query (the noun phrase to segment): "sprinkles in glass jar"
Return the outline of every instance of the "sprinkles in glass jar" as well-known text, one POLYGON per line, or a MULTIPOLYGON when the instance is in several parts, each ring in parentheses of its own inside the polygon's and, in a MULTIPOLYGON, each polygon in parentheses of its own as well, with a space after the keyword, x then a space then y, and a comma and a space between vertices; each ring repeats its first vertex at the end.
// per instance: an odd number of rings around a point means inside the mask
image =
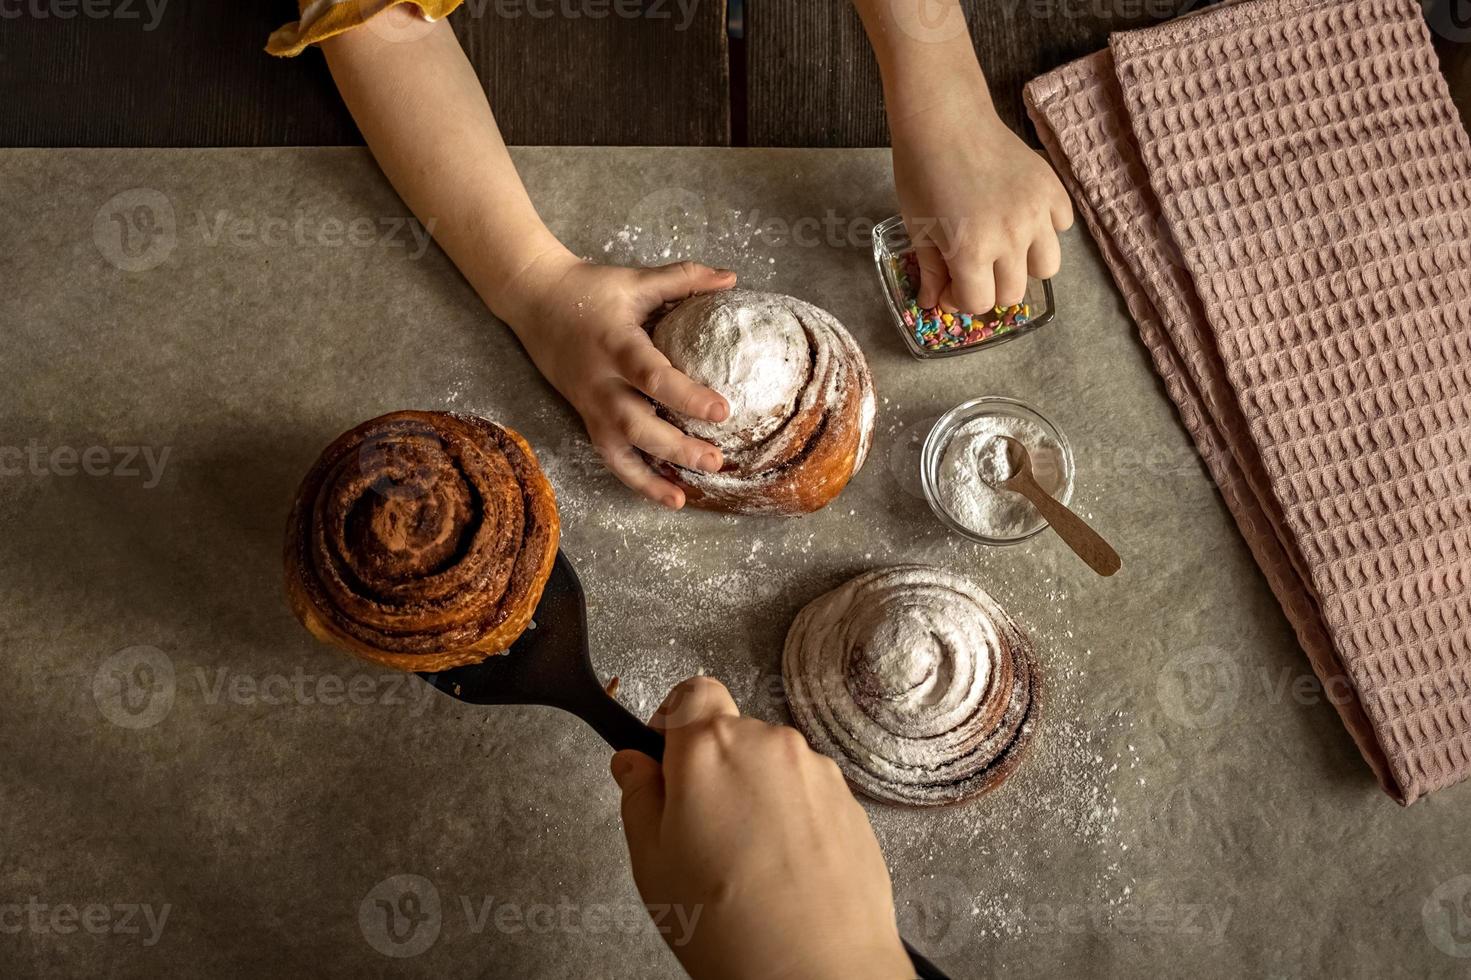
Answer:
POLYGON ((1006 307, 997 306, 989 314, 949 313, 937 307, 926 309, 919 306, 917 298, 920 273, 916 253, 909 251, 890 258, 893 265, 893 275, 904 299, 900 315, 918 345, 923 349, 935 351, 973 345, 1011 333, 1032 319, 1032 307, 1026 302, 1006 307))
POLYGON ((1047 325, 1056 318, 1055 299, 1051 281, 1028 278, 1025 296, 1019 304, 982 313, 947 313, 943 310, 921 308, 918 302, 919 270, 917 256, 901 217, 897 215, 878 223, 873 230, 873 257, 878 279, 895 329, 902 338, 907 353, 920 360, 941 359, 988 350, 1047 325))

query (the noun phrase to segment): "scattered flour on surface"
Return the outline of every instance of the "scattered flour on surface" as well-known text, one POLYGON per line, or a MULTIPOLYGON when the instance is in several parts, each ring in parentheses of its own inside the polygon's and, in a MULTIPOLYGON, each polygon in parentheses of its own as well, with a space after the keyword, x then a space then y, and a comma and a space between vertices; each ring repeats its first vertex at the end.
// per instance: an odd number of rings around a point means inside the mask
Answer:
POLYGON ((764 253, 772 246, 762 240, 761 224, 739 210, 732 209, 722 213, 705 215, 688 208, 681 208, 661 216, 656 227, 640 223, 630 223, 612 233, 601 245, 603 261, 636 266, 652 266, 687 260, 736 271, 745 284, 769 282, 776 276, 777 258, 764 253))
MULTIPOLYGON (((467 365, 443 396, 443 405, 511 423, 530 439, 557 493, 566 549, 587 591, 591 649, 600 677, 619 676, 618 698, 634 715, 648 717, 675 683, 706 672, 728 684, 743 712, 773 722, 789 722, 780 675, 781 645, 791 619, 805 603, 866 568, 917 561, 953 568, 989 590, 1032 636, 1044 671, 1043 709, 1027 761, 997 790, 958 806, 916 811, 864 801, 894 874, 897 903, 903 908, 924 900, 927 879, 954 881, 945 895, 964 918, 971 952, 1044 931, 1033 913, 1039 906, 1084 903, 1091 910, 1124 912, 1137 886, 1128 867, 1142 832, 1120 815, 1118 787, 1136 788, 1142 759, 1128 737, 1133 723, 1115 704, 1102 703, 1090 678, 1099 668, 1067 593, 1068 573, 1046 563, 1054 553, 1043 538, 1012 549, 992 549, 941 530, 915 485, 904 482, 929 423, 882 396, 874 456, 836 504, 804 519, 740 518, 703 512, 670 513, 637 497, 608 472, 572 414, 552 396, 515 403, 481 397, 480 367, 467 365)), ((561 756, 592 779, 606 777, 606 755, 585 752, 590 736, 575 723, 530 716, 567 747, 561 756)), ((581 826, 566 814, 546 814, 548 828, 576 836, 581 826)), ((541 809, 527 803, 520 818, 534 820, 541 809)), ((481 714, 466 714, 466 724, 483 724, 481 714)), ((615 234, 610 253, 626 244, 615 234)), ((507 719, 525 720, 508 708, 507 719)))

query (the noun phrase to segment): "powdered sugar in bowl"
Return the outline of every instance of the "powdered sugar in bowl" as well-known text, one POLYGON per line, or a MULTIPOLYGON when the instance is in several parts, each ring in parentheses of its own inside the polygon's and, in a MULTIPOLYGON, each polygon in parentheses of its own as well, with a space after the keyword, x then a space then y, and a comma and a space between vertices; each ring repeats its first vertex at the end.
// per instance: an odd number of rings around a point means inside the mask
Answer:
POLYGON ((1036 480, 1065 506, 1073 493, 1075 470, 1071 447, 1062 432, 1037 410, 1017 400, 991 395, 962 403, 941 417, 931 429, 921 452, 921 482, 928 504, 943 523, 963 536, 989 545, 1002 546, 1022 542, 1046 528, 1046 522, 1024 496, 988 485, 1009 475, 999 435, 1011 436, 1027 448, 1036 480))

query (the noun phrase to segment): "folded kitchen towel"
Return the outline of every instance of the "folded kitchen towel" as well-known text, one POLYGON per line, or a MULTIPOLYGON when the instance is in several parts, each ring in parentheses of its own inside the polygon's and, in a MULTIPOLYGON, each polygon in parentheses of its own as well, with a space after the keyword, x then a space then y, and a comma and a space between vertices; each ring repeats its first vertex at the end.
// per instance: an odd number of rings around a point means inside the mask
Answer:
POLYGON ((1173 401, 1342 720, 1387 792, 1404 804, 1471 775, 1471 226, 1471 145, 1456 115, 1416 0, 1252 0, 1112 37, 1108 49, 1040 77, 1026 87, 1028 110, 1118 284, 1173 401))

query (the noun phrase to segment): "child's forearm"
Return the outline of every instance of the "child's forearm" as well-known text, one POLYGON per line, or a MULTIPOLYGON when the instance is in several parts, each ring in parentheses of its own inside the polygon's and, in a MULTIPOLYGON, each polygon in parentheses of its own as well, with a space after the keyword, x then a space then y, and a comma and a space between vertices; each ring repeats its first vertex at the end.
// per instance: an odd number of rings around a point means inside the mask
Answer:
POLYGON ((413 4, 400 4, 379 13, 376 19, 322 42, 335 81, 384 173, 492 311, 515 332, 533 362, 582 417, 594 446, 620 481, 675 510, 685 505, 685 491, 653 470, 651 460, 717 473, 723 462, 717 446, 686 434, 657 415, 656 402, 680 415, 721 423, 730 413, 723 397, 674 368, 642 327, 663 305, 734 285, 736 275, 687 261, 654 269, 632 269, 581 261, 560 243, 539 218, 515 170, 478 79, 447 23, 422 24, 413 4))
POLYGON ((1001 121, 991 101, 959 0, 852 0, 862 19, 880 65, 891 132, 896 192, 921 272, 917 303, 928 309, 980 311, 1024 302, 1028 277, 1049 278, 1058 271, 1061 251, 1056 232, 1071 224, 1071 209, 1064 187, 1044 161, 1001 121))
MULTIPOLYGON (((515 326, 518 320, 517 297, 541 267, 559 264, 569 254, 539 218, 512 163, 477 77, 447 22, 438 22, 413 40, 392 40, 367 26, 330 39, 322 45, 337 85, 377 161, 404 201, 427 227, 493 313, 515 326)), ((418 17, 406 3, 385 11, 380 17, 418 17)))
POLYGON ((958 0, 851 0, 861 18, 880 67, 889 122, 896 135, 909 128, 924 125, 926 117, 952 110, 995 116, 990 97, 958 0))

